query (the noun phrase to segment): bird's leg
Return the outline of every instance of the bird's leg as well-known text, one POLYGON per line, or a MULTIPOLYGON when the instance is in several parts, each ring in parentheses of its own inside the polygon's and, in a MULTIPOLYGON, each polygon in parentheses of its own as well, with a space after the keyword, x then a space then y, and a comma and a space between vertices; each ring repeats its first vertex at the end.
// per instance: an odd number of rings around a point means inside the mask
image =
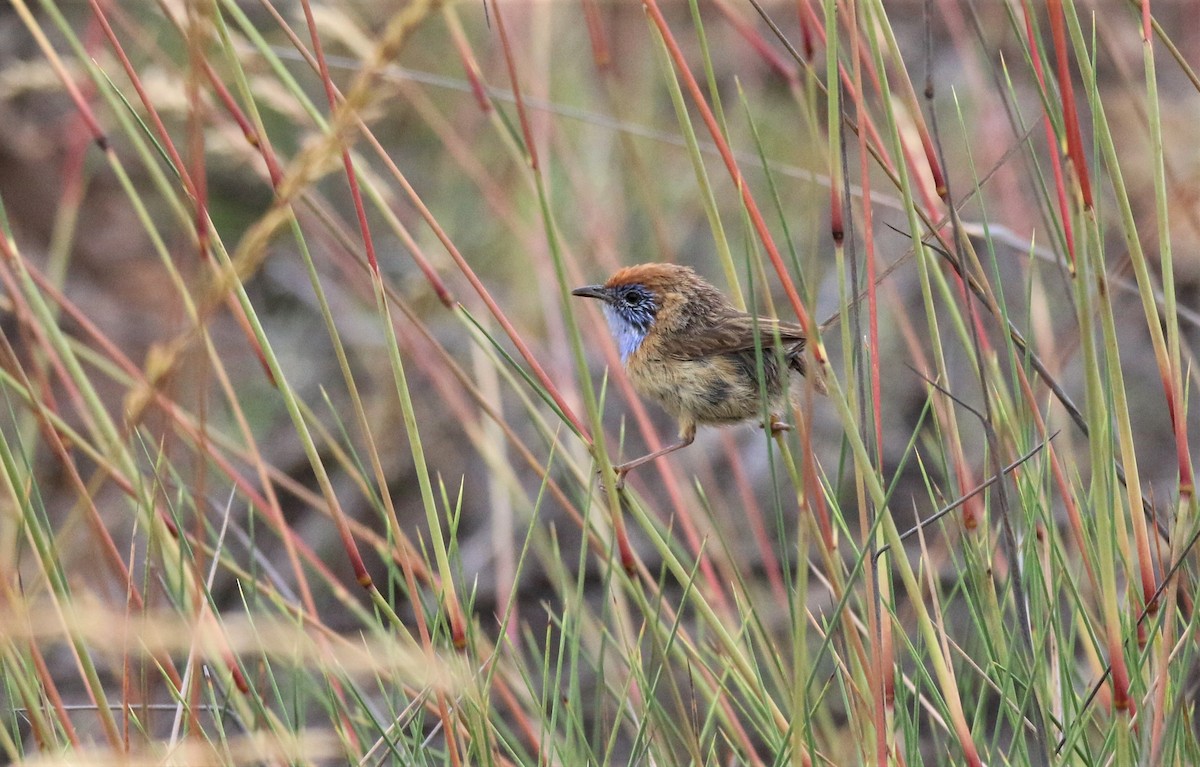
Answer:
POLYGON ((777 434, 791 430, 791 426, 783 420, 783 417, 777 414, 771 414, 768 422, 766 425, 773 436, 777 434))
POLYGON ((616 478, 616 487, 618 491, 623 488, 627 474, 637 467, 663 456, 688 446, 694 442, 696 427, 695 423, 688 423, 681 429, 679 441, 651 453, 615 466, 616 478))

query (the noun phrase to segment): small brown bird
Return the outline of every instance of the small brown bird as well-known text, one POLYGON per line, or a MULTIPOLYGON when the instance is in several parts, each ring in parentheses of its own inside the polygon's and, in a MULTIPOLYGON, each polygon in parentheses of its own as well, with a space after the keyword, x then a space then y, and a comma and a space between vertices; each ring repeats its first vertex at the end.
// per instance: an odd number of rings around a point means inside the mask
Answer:
POLYGON ((632 469, 693 443, 697 425, 724 425, 763 417, 762 392, 766 390, 770 428, 774 431, 788 428, 781 418, 789 402, 790 369, 805 374, 803 351, 806 339, 800 326, 767 318, 756 318, 735 308, 720 292, 689 267, 667 264, 643 264, 620 269, 603 285, 589 285, 572 291, 573 295, 599 299, 632 385, 642 395, 656 401, 680 422, 679 442, 616 466, 618 488, 632 469), (756 354, 756 339, 763 351, 760 364, 756 354), (759 369, 766 380, 760 388, 759 369))

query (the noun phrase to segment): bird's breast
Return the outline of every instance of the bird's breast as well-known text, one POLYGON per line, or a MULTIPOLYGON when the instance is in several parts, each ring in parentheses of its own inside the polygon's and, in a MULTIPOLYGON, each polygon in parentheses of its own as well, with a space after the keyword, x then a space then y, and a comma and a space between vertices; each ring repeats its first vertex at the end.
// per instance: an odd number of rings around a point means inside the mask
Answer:
MULTIPOLYGON (((643 396, 656 401, 673 416, 701 423, 721 424, 756 418, 761 414, 762 402, 757 378, 736 355, 716 355, 694 359, 678 359, 662 353, 662 345, 653 338, 648 338, 627 358, 626 369, 633 387, 643 396)), ((777 384, 768 387, 768 395, 773 401, 781 394, 777 384)))

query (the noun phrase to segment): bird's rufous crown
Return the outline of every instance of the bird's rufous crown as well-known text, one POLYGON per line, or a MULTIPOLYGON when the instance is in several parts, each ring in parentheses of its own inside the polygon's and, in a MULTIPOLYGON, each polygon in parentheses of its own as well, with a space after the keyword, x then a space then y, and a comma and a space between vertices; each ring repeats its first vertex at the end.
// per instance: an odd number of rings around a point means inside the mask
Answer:
POLYGON ((620 269, 609 278, 605 285, 609 289, 632 284, 640 284, 657 293, 670 288, 682 287, 680 283, 690 284, 699 279, 695 271, 688 267, 672 264, 651 263, 631 266, 620 269))

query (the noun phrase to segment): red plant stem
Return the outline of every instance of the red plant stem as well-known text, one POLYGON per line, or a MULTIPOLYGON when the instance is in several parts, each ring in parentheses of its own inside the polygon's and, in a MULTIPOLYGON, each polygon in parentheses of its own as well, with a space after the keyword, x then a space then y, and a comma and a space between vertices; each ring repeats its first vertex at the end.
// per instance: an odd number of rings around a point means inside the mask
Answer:
MULTIPOLYGON (((456 299, 424 254, 423 250, 405 229, 401 232, 407 249, 417 266, 435 293, 440 303, 447 308, 453 308, 456 303, 456 299)), ((390 156, 374 134, 370 132, 364 132, 366 140, 376 151, 377 155, 400 182, 418 210, 428 214, 426 221, 444 245, 450 242, 449 238, 418 197, 390 156)))
POLYGON ((179 154, 168 132, 144 87, 136 71, 115 34, 98 0, 88 0, 93 12, 93 16, 108 39, 114 53, 147 111, 147 115, 164 150, 170 159, 171 164, 178 174, 188 196, 195 200, 196 190, 188 170, 188 166, 179 154))
POLYGON ((1173 427, 1177 455, 1180 490, 1181 494, 1191 494, 1195 487, 1190 454, 1190 448, 1187 437, 1186 410, 1178 405, 1178 390, 1173 375, 1163 377, 1163 385, 1170 417, 1173 427))
POLYGON ((801 50, 805 64, 811 64, 815 53, 814 38, 812 26, 816 23, 814 19, 815 14, 808 6, 807 0, 797 0, 797 15, 800 27, 802 45, 801 50))
POLYGON ((448 29, 453 43, 463 65, 464 72, 470 85, 472 93, 481 112, 485 115, 491 114, 493 110, 492 102, 483 81, 478 63, 471 51, 460 26, 456 24, 449 24, 448 29))
POLYGON ((530 720, 529 711, 518 699, 512 691, 504 673, 497 673, 493 678, 492 688, 500 698, 516 722, 518 728, 530 745, 539 765, 553 764, 542 751, 541 735, 539 731, 539 727, 535 727, 530 720))
MULTIPOLYGON (((1175 437, 1180 489, 1180 495, 1192 495, 1195 487, 1187 435, 1186 414, 1185 409, 1180 407, 1179 374, 1176 361, 1177 355, 1173 355, 1167 366, 1172 369, 1162 371, 1163 385, 1175 437)), ((1150 11, 1150 0, 1141 0, 1143 46, 1147 49, 1147 55, 1152 59, 1153 55, 1152 18, 1150 11)))
POLYGON ((603 71, 611 65, 611 54, 597 3, 597 0, 581 0, 584 14, 584 19, 587 26, 594 62, 599 71, 603 71))
MULTIPOLYGON (((852 49, 857 62, 862 62, 881 100, 893 98, 899 91, 903 102, 907 106, 913 129, 917 132, 933 186, 932 193, 943 200, 948 187, 927 125, 903 62, 898 63, 899 76, 891 81, 900 80, 898 84, 890 86, 889 94, 883 92, 882 82, 872 57, 861 41, 861 37, 854 28, 858 20, 844 13, 845 24, 854 42, 852 49)), ((915 169, 921 167, 914 157, 908 156, 909 167, 915 169)), ((858 90, 862 90, 861 73, 856 73, 854 80, 858 90)), ((926 208, 933 209, 932 199, 926 196, 926 208)), ((859 113, 860 125, 862 117, 867 113, 860 106, 859 113)), ((856 104, 861 104, 861 100, 855 99, 856 104)), ((872 34, 876 34, 875 30, 868 30, 872 34)))
MULTIPOLYGON (((186 166, 183 162, 151 99, 147 95, 138 75, 110 24, 104 9, 99 0, 88 0, 96 19, 109 41, 114 53, 128 76, 144 107, 163 147, 180 177, 187 194, 194 199, 196 193, 186 166)), ((205 58, 200 62, 208 82, 231 117, 235 120, 246 139, 264 158, 273 187, 277 187, 282 179, 282 173, 277 160, 266 137, 260 134, 240 108, 226 86, 205 58)))
POLYGON ((1063 110, 1068 153, 1074 167, 1081 197, 1085 210, 1092 210, 1093 200, 1081 133, 1078 119, 1077 108, 1069 64, 1069 50, 1066 37, 1064 12, 1061 0, 1047 0, 1047 10, 1056 56, 1056 70, 1063 110))
MULTIPOLYGON (((861 196, 862 223, 866 268, 870 389, 876 465, 882 468, 882 409, 877 304, 877 273, 870 176, 871 157, 868 150, 865 132, 857 131, 861 196)), ((887 729, 888 711, 894 704, 894 659, 891 653, 890 626, 881 613, 881 600, 877 594, 877 562, 873 556, 867 560, 866 597, 868 624, 872 636, 879 636, 881 641, 871 643, 871 658, 874 677, 870 682, 877 687, 872 697, 875 737, 875 761, 882 767, 887 764, 889 749, 894 737, 887 729)), ((861 49, 858 21, 855 17, 847 20, 851 41, 851 50, 855 51, 853 74, 856 90, 862 92, 862 62, 870 60, 861 49)), ((865 550, 874 550, 867 539, 872 522, 864 514, 860 524, 864 539, 861 543, 865 550)), ((868 115, 862 99, 855 99, 856 121, 861 125, 868 115)))
POLYGON ((203 65, 209 83, 230 116, 237 123, 247 142, 259 152, 264 160, 273 190, 278 188, 284 176, 278 160, 266 135, 259 132, 239 106, 233 96, 206 59, 203 65))
POLYGON ((1087 537, 1080 512, 1053 443, 1048 441, 1051 436, 1041 412, 1038 400, 1023 366, 1019 365, 1015 367, 1023 397, 1028 405, 1028 411, 1032 418, 1038 435, 1042 440, 1047 441, 1046 451, 1050 461, 1052 475, 1064 507, 1065 514, 1074 537, 1076 546, 1086 571, 1090 586, 1095 593, 1100 593, 1100 586, 1086 543, 1087 537))
POLYGON ((798 81, 798 73, 796 67, 778 51, 771 47, 759 32, 731 7, 728 0, 713 0, 717 8, 737 32, 766 63, 768 67, 790 84, 798 81))
POLYGON ((1130 694, 1129 686, 1130 680, 1119 636, 1110 636, 1108 649, 1111 672, 1112 705, 1114 710, 1128 721, 1133 720, 1137 713, 1135 702, 1130 694))
MULTIPOLYGON (((1058 206, 1063 227, 1069 268, 1073 275, 1075 270, 1076 252, 1072 219, 1070 212, 1060 154, 1057 149, 1058 143, 1049 114, 1044 112, 1042 120, 1051 162, 1058 206)), ((1031 17, 1031 11, 1028 0, 1024 0, 1022 4, 1023 16, 1032 65, 1039 88, 1044 95, 1049 93, 1045 80, 1041 58, 1040 49, 1034 36, 1031 17)))
POLYGON ((812 422, 811 415, 811 402, 805 405, 807 416, 797 418, 798 439, 802 447, 801 454, 801 466, 804 492, 800 499, 801 513, 810 512, 814 517, 821 540, 821 549, 827 553, 837 550, 837 537, 826 502, 824 494, 821 490, 820 475, 811 441, 812 422))
MULTIPOLYGON (((377 274, 379 269, 373 238, 371 234, 349 146, 343 143, 341 149, 341 155, 349 189, 357 218, 364 247, 371 271, 377 274)), ((337 111, 339 104, 338 95, 332 81, 309 0, 300 0, 312 42, 314 55, 318 64, 320 78, 324 87, 331 113, 337 111)))
POLYGON ((107 137, 85 97, 77 85, 48 39, 37 25, 24 2, 15 2, 11 5, 21 17, 65 89, 96 144, 104 152, 109 152, 110 146, 107 137))
MULTIPOLYGON (((82 745, 57 685, 54 680, 55 676, 50 670, 45 660, 44 654, 36 641, 29 641, 28 646, 28 651, 36 669, 38 677, 42 680, 39 692, 46 696, 55 710, 59 724, 64 730, 68 739, 76 749, 82 745)), ((50 741, 46 737, 45 733, 40 733, 39 743, 44 749, 50 747, 50 741)), ((35 701, 26 701, 31 707, 39 704, 35 701)), ((29 722, 39 721, 30 717, 29 722)))
POLYGON ((204 52, 206 21, 201 14, 200 3, 187 3, 185 38, 188 56, 185 91, 188 104, 187 119, 188 149, 192 164, 192 180, 194 192, 194 225, 199 259, 204 260, 208 258, 209 237, 207 203, 207 177, 205 163, 204 111, 199 84, 205 59, 204 52))
MULTIPOLYGON (((659 32, 679 73, 709 132, 735 185, 741 194, 744 206, 755 230, 767 253, 792 308, 809 338, 817 339, 815 326, 799 295, 778 249, 746 181, 739 168, 731 150, 699 85, 688 66, 681 50, 663 16, 656 0, 645 0, 644 7, 651 20, 659 32)), ((818 363, 824 365, 826 361, 822 344, 818 342, 809 345, 818 363)))
MULTIPOLYGON (((892 176, 896 176, 895 166, 869 113, 864 111, 866 123, 853 126, 856 131, 867 131, 870 145, 878 155, 881 166, 892 176)), ((855 87, 854 80, 843 64, 839 62, 838 66, 839 76, 842 83, 844 101, 857 103, 859 99, 859 89, 855 87)), ((820 43, 824 45, 827 38, 820 19, 808 3, 801 1, 802 20, 806 20, 817 33, 820 43)), ((872 80, 878 88, 879 84, 871 59, 867 57, 863 63, 872 80)))
MULTIPOLYGON (((832 241, 836 249, 841 250, 843 246, 845 234, 844 213, 844 200, 840 183, 832 183, 829 190, 830 202, 830 232, 832 241)), ((840 176, 840 172, 830 175, 835 180, 840 176)))
POLYGON ((498 1, 490 0, 498 34, 500 39, 506 66, 522 132, 530 166, 535 175, 540 171, 540 163, 531 125, 528 116, 524 100, 522 96, 517 75, 515 62, 498 1))
MULTIPOLYGON (((367 140, 376 150, 378 155, 403 189, 410 202, 414 206, 501 327, 530 367, 534 375, 581 437, 590 442, 588 431, 566 402, 563 396, 482 282, 408 180, 391 158, 376 137, 362 126, 367 140)), ((435 291, 440 301, 448 307, 454 307, 456 300, 418 248, 409 250, 417 264, 435 291)))
MULTIPOLYGON (((882 443, 881 385, 879 363, 879 346, 877 300, 877 269, 874 232, 870 174, 871 159, 865 134, 861 130, 857 134, 859 160, 860 186, 862 193, 862 228, 865 254, 868 320, 868 333, 870 357, 870 381, 877 462, 882 465, 882 443)), ((856 109, 856 120, 861 126, 868 112, 860 99, 855 101, 856 109)), ((850 19, 852 48, 857 51, 861 45, 855 21, 850 19)), ((856 89, 862 91, 862 71, 856 65, 853 70, 856 89)), ((863 60, 863 56, 856 56, 856 63, 863 60)))

